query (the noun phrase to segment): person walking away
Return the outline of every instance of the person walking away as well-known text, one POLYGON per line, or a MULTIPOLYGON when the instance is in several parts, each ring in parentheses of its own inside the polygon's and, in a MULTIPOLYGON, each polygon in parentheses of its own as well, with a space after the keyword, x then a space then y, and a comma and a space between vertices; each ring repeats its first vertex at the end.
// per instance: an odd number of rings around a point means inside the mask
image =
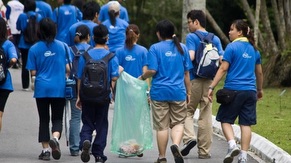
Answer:
MULTIPOLYGON (((63 0, 63 4, 60 6, 54 9, 53 16, 53 20, 57 25, 57 34, 56 39, 65 42, 66 36, 68 32, 70 27, 75 23, 82 20, 82 13, 77 7, 70 4, 71 2, 71 0, 63 0)), ((60 0, 57 1, 60 3, 60 0)))
MULTIPOLYGON (((8 68, 14 65, 17 61, 17 54, 16 49, 14 45, 11 41, 7 40, 7 32, 6 21, 2 18, 0 18, 0 44, 1 52, 0 56, 4 58, 3 59, 1 58, 0 60, 2 60, 4 65, 1 64, 1 69, 7 72, 5 72, 5 77, 6 78, 2 79, 1 81, 0 88, 0 131, 1 133, 2 123, 2 118, 4 113, 4 109, 8 98, 10 93, 13 92, 14 88, 13 90, 12 78, 8 68), (1 55, 5 55, 5 57, 3 56, 1 55), (3 80, 3 84, 2 81, 3 80)), ((3 74, 1 74, 1 77, 3 77, 3 74)), ((1 72, 4 73, 3 71, 1 72)))
POLYGON ((225 74, 227 74, 225 79, 223 88, 236 94, 228 104, 221 104, 217 113, 216 120, 220 122, 225 137, 228 143, 229 147, 227 154, 223 161, 225 163, 231 163, 234 157, 240 154, 239 156, 238 163, 247 163, 247 152, 250 146, 251 136, 251 126, 256 124, 256 104, 263 96, 263 82, 262 63, 260 54, 255 45, 253 33, 248 25, 245 21, 239 19, 233 21, 230 27, 229 37, 232 42, 227 45, 222 59, 222 63, 213 81, 209 86, 208 97, 211 102, 213 99, 213 91, 225 74), (233 128, 232 127, 237 117, 241 132, 241 151, 238 147, 235 141, 233 128))
POLYGON ((69 50, 68 46, 62 42, 55 39, 56 35, 56 27, 54 22, 49 18, 43 18, 39 24, 39 41, 32 46, 29 50, 28 58, 26 67, 31 73, 33 79, 35 79, 34 90, 34 99, 35 97, 39 118, 39 131, 38 142, 41 143, 42 147, 43 148, 39 157, 40 160, 50 160, 50 151, 54 159, 59 160, 61 156, 61 153, 59 145, 59 140, 62 134, 63 124, 63 116, 65 104, 65 81, 70 72, 69 66, 69 62, 67 59, 66 54, 69 50), (50 121, 52 122, 51 129, 51 136, 49 131, 50 121), (49 146, 51 147, 51 151, 49 150, 49 146))
POLYGON ((100 7, 98 3, 94 1, 89 1, 88 3, 87 1, 83 7, 83 20, 80 21, 74 24, 70 27, 65 41, 69 46, 73 46, 75 44, 74 41, 76 32, 76 28, 80 25, 86 25, 90 30, 90 40, 89 44, 94 47, 95 45, 95 43, 93 37, 93 29, 96 25, 97 26, 98 15, 100 10, 100 7))
MULTIPOLYGON (((199 61, 199 52, 199 48, 203 47, 201 43, 202 41, 196 33, 206 37, 211 34, 206 30, 206 18, 205 13, 201 10, 191 10, 187 15, 188 26, 190 33, 186 37, 186 45, 189 50, 190 57, 193 64, 193 68, 190 72, 191 88, 191 98, 190 102, 187 106, 187 117, 185 121, 183 140, 184 145, 181 150, 182 155, 184 156, 188 155, 190 151, 197 143, 198 153, 198 158, 203 159, 207 159, 211 158, 211 153, 210 153, 212 141, 212 103, 207 99, 208 88, 212 81, 212 77, 209 78, 201 77, 196 74, 199 61), (197 108, 199 104, 198 133, 197 131, 197 137, 194 130, 194 122, 193 120, 194 114, 197 108)), ((223 51, 220 39, 219 39, 215 34, 212 40, 212 44, 216 47, 220 56, 223 55, 223 51)))
MULTIPOLYGON (((89 28, 85 25, 79 25, 76 30, 75 39, 75 45, 70 48, 71 49, 71 53, 69 54, 74 54, 70 57, 73 58, 71 74, 70 73, 70 78, 75 78, 77 81, 78 60, 79 62, 80 56, 81 58, 85 51, 89 50, 89 48, 93 48, 88 43, 90 40, 90 35, 89 37, 90 32, 89 28)), ((71 116, 69 126, 69 147, 71 156, 78 156, 79 154, 80 131, 81 119, 81 110, 76 108, 76 99, 72 99, 71 101, 70 99, 71 112, 71 116)))
POLYGON ((140 32, 138 26, 134 24, 130 24, 126 29, 126 35, 125 46, 116 50, 116 57, 117 55, 119 61, 119 65, 122 66, 127 73, 136 78, 137 78, 144 73, 147 69, 147 56, 148 50, 144 47, 138 44, 137 45, 138 38, 139 40, 140 32))
POLYGON ((153 127, 156 131, 159 154, 157 161, 155 163, 167 163, 166 152, 169 135, 169 129, 171 129, 170 133, 172 140, 171 150, 175 160, 175 163, 185 163, 179 149, 179 145, 182 139, 186 114, 186 105, 189 101, 191 92, 190 85, 189 71, 192 67, 188 50, 184 44, 180 43, 176 35, 174 34, 175 28, 174 24, 168 20, 162 20, 157 23, 156 30, 157 37, 159 38, 160 42, 152 45, 149 50, 148 57, 148 70, 139 77, 142 80, 152 77, 150 93, 153 121, 153 127))
POLYGON ((124 46, 125 40, 126 39, 125 32, 128 25, 129 24, 125 21, 119 18, 120 12, 120 5, 117 1, 113 1, 109 3, 109 8, 108 8, 110 19, 103 22, 101 23, 104 24, 106 26, 109 31, 109 39, 107 44, 110 52, 115 53, 116 49, 121 48, 124 46))
POLYGON ((9 0, 6 6, 7 10, 6 11, 6 15, 7 23, 9 27, 11 32, 12 38, 9 39, 13 42, 17 51, 18 59, 16 64, 14 64, 13 68, 19 68, 21 65, 20 59, 21 57, 20 51, 18 48, 19 41, 20 39, 20 35, 21 31, 17 29, 16 28, 16 23, 18 18, 21 13, 23 13, 24 9, 24 5, 20 2, 17 0, 9 0))
MULTIPOLYGON (((107 76, 103 76, 101 80, 96 79, 98 83, 101 82, 102 87, 106 90, 102 90, 106 96, 99 94, 91 100, 87 97, 94 94, 92 93, 97 91, 88 92, 84 89, 88 89, 83 85, 83 80, 85 77, 84 73, 87 72, 85 68, 86 64, 85 63, 86 60, 85 57, 81 57, 79 61, 78 70, 78 95, 76 103, 76 107, 83 110, 81 115, 83 124, 80 135, 80 150, 82 150, 81 157, 82 162, 88 162, 90 159, 90 147, 93 156, 95 157, 95 163, 100 162, 104 163, 107 159, 107 156, 103 153, 106 146, 108 130, 108 112, 110 100, 109 93, 110 95, 110 83, 117 80, 119 76, 119 68, 117 56, 113 56, 108 62, 106 70, 107 76), (95 129, 96 131, 96 135, 94 139, 91 148, 92 134, 95 129), (85 92, 87 93, 84 97, 85 92)), ((103 58, 108 58, 113 55, 106 48, 106 44, 108 37, 108 29, 103 25, 101 24, 93 28, 93 30, 95 45, 94 49, 89 50, 87 54, 85 52, 84 56, 86 55, 92 58, 91 60, 99 60, 103 58)))
MULTIPOLYGON (((109 6, 112 1, 110 1, 108 2, 102 6, 100 10, 100 14, 98 18, 99 22, 99 24, 105 21, 106 20, 108 20, 110 16, 109 15, 108 10, 109 6)), ((116 1, 119 2, 120 6, 120 19, 122 19, 129 23, 129 18, 127 10, 124 6, 121 5, 121 2, 124 0, 120 0, 116 1)))
MULTIPOLYGON (((29 90, 30 80, 30 76, 29 72, 26 68, 28 53, 29 48, 33 45, 33 43, 29 43, 25 41, 24 35, 25 31, 28 26, 28 19, 31 17, 35 17, 37 22, 38 22, 42 19, 41 15, 40 15, 35 12, 36 8, 36 5, 35 0, 25 0, 23 4, 24 4, 24 13, 21 13, 18 18, 16 24, 16 29, 20 31, 21 31, 20 39, 18 45, 18 47, 21 53, 22 63, 22 70, 21 75, 22 85, 23 91, 27 91, 29 90)), ((38 31, 34 31, 35 33, 38 31)))
POLYGON ((53 12, 52 8, 50 4, 45 1, 47 0, 36 0, 36 12, 40 14, 43 18, 50 17, 48 18, 52 18, 53 12))

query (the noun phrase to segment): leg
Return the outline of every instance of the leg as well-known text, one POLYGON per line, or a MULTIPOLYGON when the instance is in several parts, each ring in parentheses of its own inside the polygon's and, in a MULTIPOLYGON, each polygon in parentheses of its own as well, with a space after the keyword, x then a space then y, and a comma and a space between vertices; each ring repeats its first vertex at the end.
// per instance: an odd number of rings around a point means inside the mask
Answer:
POLYGON ((227 123, 221 123, 222 130, 227 141, 234 140, 234 132, 232 127, 231 124, 227 123))
POLYGON ((2 125, 2 121, 3 113, 4 112, 0 111, 0 133, 1 131, 2 125))
POLYGON ((156 131, 157 147, 158 145, 159 154, 159 158, 165 158, 166 156, 167 143, 168 143, 169 130, 167 128, 166 130, 158 131, 156 131))
POLYGON ((199 80, 200 84, 202 87, 202 95, 200 103, 200 112, 198 120, 198 127, 197 138, 198 146, 197 144, 198 150, 198 157, 204 159, 209 158, 211 157, 210 150, 211 148, 213 131, 212 126, 212 103, 210 103, 210 102, 207 96, 208 96, 208 88, 212 81, 213 80, 206 79, 202 79, 204 80, 199 80))
POLYGON ((19 49, 21 50, 22 60, 22 71, 21 75, 22 83, 22 88, 24 89, 28 89, 29 87, 29 78, 30 80, 29 72, 26 68, 27 61, 28 55, 28 49, 19 49))
POLYGON ((71 115, 69 131, 69 139, 70 149, 71 155, 75 156, 78 155, 79 151, 80 133, 80 128, 81 114, 81 110, 77 109, 75 106, 76 100, 70 100, 71 111, 71 115))
POLYGON ((11 91, 6 90, 2 89, 0 89, 0 131, 1 133, 2 125, 2 119, 4 111, 5 106, 8 98, 11 91))

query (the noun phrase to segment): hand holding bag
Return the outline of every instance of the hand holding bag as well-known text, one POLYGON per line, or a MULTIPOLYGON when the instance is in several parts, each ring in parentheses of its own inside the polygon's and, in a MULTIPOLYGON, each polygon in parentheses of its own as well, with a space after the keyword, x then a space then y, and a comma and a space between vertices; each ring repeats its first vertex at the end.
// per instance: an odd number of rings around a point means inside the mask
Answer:
POLYGON ((231 90, 229 90, 224 88, 219 90, 216 93, 216 97, 217 103, 223 104, 226 105, 224 104, 228 104, 232 101, 233 101, 237 93, 237 91, 231 90))

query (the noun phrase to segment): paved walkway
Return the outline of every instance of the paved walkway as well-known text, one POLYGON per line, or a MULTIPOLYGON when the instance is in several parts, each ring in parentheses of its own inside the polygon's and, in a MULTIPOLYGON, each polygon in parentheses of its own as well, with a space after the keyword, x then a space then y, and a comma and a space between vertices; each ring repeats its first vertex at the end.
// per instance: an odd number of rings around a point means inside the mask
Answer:
MULTIPOLYGON (((0 163, 38 163, 43 161, 37 159, 41 151, 41 145, 37 142, 38 136, 38 118, 36 106, 32 91, 22 91, 21 89, 20 74, 21 70, 11 69, 15 91, 10 94, 4 113, 2 130, 0 134, 0 163)), ((110 129, 109 127, 108 144, 105 153, 108 157, 107 163, 153 163, 156 159, 158 155, 158 151, 156 146, 156 142, 154 140, 154 149, 145 151, 143 157, 120 158, 115 154, 109 152, 111 136, 111 124, 113 117, 113 112, 112 105, 109 114, 110 129)), ((219 136, 213 135, 212 155, 212 159, 198 159, 196 146, 193 148, 189 155, 184 158, 185 163, 213 163, 222 162, 227 150, 227 144, 223 138, 219 136)), ((81 163, 80 157, 73 157, 69 155, 69 150, 66 144, 65 134, 63 134, 60 141, 60 145, 62 152, 61 160, 55 160, 51 159, 51 162, 77 163, 81 163)), ((173 157, 168 146, 167 155, 168 163, 174 163, 173 157)), ((254 163, 261 162, 249 156, 249 163, 254 163)), ((89 162, 94 162, 93 156, 89 162)), ((237 163, 237 158, 233 161, 237 163)))

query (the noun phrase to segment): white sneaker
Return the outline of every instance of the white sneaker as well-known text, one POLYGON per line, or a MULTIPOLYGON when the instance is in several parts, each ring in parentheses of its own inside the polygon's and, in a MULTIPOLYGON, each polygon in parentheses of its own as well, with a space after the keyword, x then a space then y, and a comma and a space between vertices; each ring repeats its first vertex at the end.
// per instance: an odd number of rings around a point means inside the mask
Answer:
POLYGON ((234 148, 228 149, 228 152, 223 161, 225 163, 232 163, 233 159, 233 157, 237 156, 238 154, 239 156, 240 150, 236 145, 234 148))
POLYGON ((238 163, 247 163, 247 158, 239 158, 238 161, 238 163))

